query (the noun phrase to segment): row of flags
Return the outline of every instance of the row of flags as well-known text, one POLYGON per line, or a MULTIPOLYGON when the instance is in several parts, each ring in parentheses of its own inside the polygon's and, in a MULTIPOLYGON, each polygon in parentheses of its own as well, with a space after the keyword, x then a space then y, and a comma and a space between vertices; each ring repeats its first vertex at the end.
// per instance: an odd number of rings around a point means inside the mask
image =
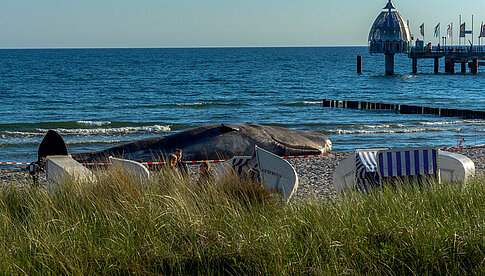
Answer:
MULTIPOLYGON (((460 24, 460 37, 465 37, 466 34, 472 34, 472 30, 466 30, 465 23, 460 24)), ((447 27, 447 37, 450 38, 453 36, 453 23, 450 23, 447 27)), ((439 23, 435 26, 434 31, 434 37, 436 38, 440 38, 440 23, 439 23)), ((485 37, 485 25, 482 23, 480 30, 479 38, 485 37)), ((424 38, 425 28, 425 24, 423 23, 420 27, 420 33, 424 38)))

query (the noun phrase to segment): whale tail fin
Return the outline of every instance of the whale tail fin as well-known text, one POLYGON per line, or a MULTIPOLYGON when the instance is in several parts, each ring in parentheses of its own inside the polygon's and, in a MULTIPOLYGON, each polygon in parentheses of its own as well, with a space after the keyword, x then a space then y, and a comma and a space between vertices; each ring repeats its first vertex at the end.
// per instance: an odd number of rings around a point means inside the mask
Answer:
POLYGON ((49 130, 43 139, 39 147, 38 152, 38 161, 40 161, 50 155, 68 155, 68 152, 67 147, 63 139, 57 132, 53 130, 49 130))

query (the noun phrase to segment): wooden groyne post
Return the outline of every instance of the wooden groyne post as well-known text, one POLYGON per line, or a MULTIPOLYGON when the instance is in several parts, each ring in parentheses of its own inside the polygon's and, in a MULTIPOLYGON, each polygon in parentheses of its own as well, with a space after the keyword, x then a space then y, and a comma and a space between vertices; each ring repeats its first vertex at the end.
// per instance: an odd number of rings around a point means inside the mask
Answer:
POLYGON ((357 58, 357 73, 360 74, 362 73, 362 56, 358 55, 357 58))
POLYGON ((485 111, 467 110, 458 109, 440 108, 422 106, 393 104, 373 102, 361 101, 353 101, 343 100, 345 101, 331 100, 323 99, 322 104, 323 107, 336 107, 367 110, 394 110, 402 114, 428 114, 435 115, 443 117, 457 117, 465 119, 485 119, 485 111))

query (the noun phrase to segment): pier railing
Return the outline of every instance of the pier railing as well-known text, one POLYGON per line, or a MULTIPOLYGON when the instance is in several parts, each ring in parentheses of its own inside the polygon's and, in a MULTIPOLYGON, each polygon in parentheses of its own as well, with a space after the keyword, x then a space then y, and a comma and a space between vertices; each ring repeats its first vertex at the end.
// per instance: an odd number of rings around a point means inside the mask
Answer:
POLYGON ((435 56, 436 54, 440 54, 444 56, 448 54, 464 54, 468 55, 473 54, 485 55, 485 46, 444 46, 420 47, 412 46, 408 55, 412 56, 416 55, 420 56, 424 56, 428 55, 431 56, 435 56))

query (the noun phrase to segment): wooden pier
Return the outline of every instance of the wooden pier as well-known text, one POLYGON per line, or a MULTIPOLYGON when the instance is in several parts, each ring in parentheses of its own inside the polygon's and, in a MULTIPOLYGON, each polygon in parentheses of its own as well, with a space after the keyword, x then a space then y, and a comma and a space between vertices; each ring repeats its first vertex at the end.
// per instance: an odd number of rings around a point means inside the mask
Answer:
POLYGON ((457 63, 461 64, 461 73, 467 73, 467 67, 469 67, 472 74, 478 74, 478 67, 485 64, 485 46, 456 46, 432 47, 426 46, 428 47, 412 47, 407 56, 412 59, 412 72, 417 74, 418 68, 418 59, 434 59, 434 73, 439 73, 439 60, 444 57, 445 59, 445 73, 455 74, 455 66, 457 63))
POLYGON ((360 101, 347 101, 331 100, 323 99, 322 106, 325 107, 347 108, 367 110, 376 110, 380 109, 385 110, 393 110, 401 114, 428 114, 435 115, 443 117, 457 117, 465 119, 485 119, 485 111, 468 110, 454 109, 431 107, 408 105, 393 104, 372 102, 360 101))

